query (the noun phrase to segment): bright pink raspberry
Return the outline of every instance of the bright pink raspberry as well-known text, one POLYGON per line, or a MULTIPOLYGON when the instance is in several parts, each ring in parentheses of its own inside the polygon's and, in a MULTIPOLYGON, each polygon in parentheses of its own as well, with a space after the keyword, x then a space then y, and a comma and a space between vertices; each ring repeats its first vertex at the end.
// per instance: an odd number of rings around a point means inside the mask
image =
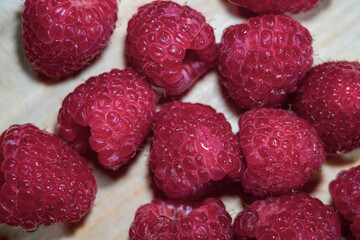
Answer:
POLYGON ((330 153, 344 152, 348 152, 360 146, 360 62, 354 62, 340 61, 338 62, 327 62, 314 67, 309 73, 296 94, 296 98, 294 104, 294 109, 297 114, 312 124, 315 128, 324 142, 326 151, 330 153))
POLYGON ((217 112, 210 106, 199 104, 179 102, 171 102, 163 106, 155 118, 154 135, 152 142, 150 156, 150 166, 155 178, 156 185, 165 192, 166 195, 173 198, 187 198, 198 197, 207 193, 212 187, 214 183, 228 176, 231 178, 239 178, 243 170, 242 155, 239 148, 238 137, 232 131, 231 126, 226 120, 223 114, 217 112))
POLYGON ((312 37, 307 29, 295 20, 287 16, 281 15, 267 15, 260 17, 250 18, 247 23, 231 26, 224 30, 221 42, 218 68, 222 76, 221 81, 238 106, 242 108, 251 108, 265 106, 276 106, 285 100, 288 94, 295 92, 300 81, 311 68, 313 62, 312 53, 312 37))
POLYGON ((316 7, 322 0, 255 0, 257 1, 251 0, 228 0, 229 2, 244 8, 248 9, 256 13, 281 13, 288 12, 295 13, 308 11, 316 7))
POLYGON ((134 220, 129 231, 130 240, 161 240, 170 239, 193 240, 203 239, 212 240, 229 240, 233 239, 233 232, 231 224, 232 220, 229 214, 226 212, 224 204, 220 200, 213 198, 209 198, 204 201, 190 204, 184 204, 177 202, 165 201, 158 199, 154 200, 150 203, 142 206, 136 212, 134 220))
POLYGON ((0 137, 0 223, 5 223, 12 226, 21 226, 24 230, 31 231, 36 230, 39 225, 50 225, 56 222, 70 222, 79 221, 90 209, 94 201, 97 189, 96 182, 92 170, 88 167, 85 159, 54 135, 39 129, 31 124, 26 124, 22 125, 14 125, 7 129, 0 137))
POLYGON ((124 164, 135 155, 136 151, 150 131, 154 116, 157 99, 156 93, 146 81, 144 77, 138 74, 133 69, 119 70, 116 69, 111 71, 89 79, 84 83, 80 85, 64 99, 58 118, 59 123, 57 128, 59 136, 65 140, 73 144, 73 147, 82 153, 85 153, 89 143, 92 150, 98 153, 99 162, 106 168, 116 169, 124 164))
POLYGON ((204 16, 188 6, 182 6, 171 1, 154 1, 139 8, 137 13, 130 19, 127 30, 126 47, 126 51, 129 64, 139 72, 149 77, 150 81, 155 85, 162 87, 168 95, 176 95, 180 94, 192 86, 196 80, 210 69, 216 60, 218 55, 218 48, 216 44, 213 30, 211 26, 206 23, 204 16))
POLYGON ((30 61, 38 71, 51 78, 59 78, 63 76, 70 75, 79 70, 88 64, 100 54, 107 44, 114 29, 117 18, 117 0, 93 0, 89 1, 79 0, 26 0, 23 15, 22 36, 24 48, 27 56, 30 61))
POLYGON ((235 239, 262 239, 266 240, 275 239, 312 239, 331 240, 340 239, 341 235, 341 225, 336 213, 332 207, 324 205, 319 199, 311 197, 307 192, 295 195, 285 195, 278 197, 271 197, 265 200, 259 200, 254 202, 237 216, 234 223, 235 239))
POLYGON ((322 163, 326 158, 325 150, 322 142, 315 130, 309 123, 293 114, 282 109, 258 108, 244 113, 240 116, 239 123, 239 130, 240 146, 246 161, 246 168, 241 178, 243 186, 246 191, 258 196, 285 194, 293 190, 299 189, 310 177, 316 171, 318 171, 322 163))
POLYGON ((345 219, 351 222, 350 228, 355 237, 360 240, 360 231, 355 230, 360 228, 360 164, 347 170, 341 171, 333 181, 329 185, 329 190, 334 203, 336 209, 339 213, 343 215, 345 219))

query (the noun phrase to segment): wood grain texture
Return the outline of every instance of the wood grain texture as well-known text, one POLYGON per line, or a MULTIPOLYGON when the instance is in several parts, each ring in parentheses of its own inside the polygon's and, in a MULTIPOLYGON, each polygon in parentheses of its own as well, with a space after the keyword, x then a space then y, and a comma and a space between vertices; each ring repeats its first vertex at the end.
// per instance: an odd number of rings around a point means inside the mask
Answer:
MULTIPOLYGON (((98 60, 79 74, 63 82, 55 84, 49 84, 38 80, 34 70, 25 57, 21 41, 21 16, 23 8, 23 0, 0 0, 0 7, 0 133, 13 124, 30 122, 54 134, 58 110, 64 97, 78 85, 90 77, 117 68, 125 68, 124 50, 124 41, 126 33, 127 22, 136 11, 138 7, 151 0, 122 0, 119 6, 117 26, 108 46, 98 60)), ((66 224, 58 224, 48 227, 41 227, 34 233, 25 233, 19 228, 10 227, 4 224, 0 225, 0 239, 16 240, 33 239, 88 239, 128 239, 128 230, 136 210, 140 205, 150 202, 155 195, 150 183, 148 162, 149 154, 149 139, 141 151, 128 166, 116 172, 105 171, 91 163, 98 185, 98 192, 94 206, 89 214, 80 223, 66 224)), ((360 61, 360 5, 359 0, 325 0, 318 8, 310 12, 292 16, 309 29, 314 38, 314 59, 316 64, 331 60, 345 60, 360 61)), ((197 102, 211 105, 218 111, 223 113, 232 125, 234 133, 238 131, 237 120, 240 113, 226 101, 223 93, 218 82, 218 74, 214 71, 209 73, 182 97, 182 101, 197 102)), ((175 0, 181 4, 185 3, 203 13, 210 24, 214 27, 217 41, 220 41, 223 30, 230 25, 244 22, 246 20, 238 14, 238 9, 224 0, 175 0)), ((341 160, 337 157, 328 157, 328 161, 324 164, 321 171, 308 186, 312 194, 326 203, 330 203, 330 198, 327 187, 329 182, 341 170, 357 164, 360 155, 358 150, 345 156, 346 160, 341 160)), ((225 203, 230 214, 234 217, 243 207, 243 203, 239 196, 238 189, 234 189, 220 196, 225 203)))

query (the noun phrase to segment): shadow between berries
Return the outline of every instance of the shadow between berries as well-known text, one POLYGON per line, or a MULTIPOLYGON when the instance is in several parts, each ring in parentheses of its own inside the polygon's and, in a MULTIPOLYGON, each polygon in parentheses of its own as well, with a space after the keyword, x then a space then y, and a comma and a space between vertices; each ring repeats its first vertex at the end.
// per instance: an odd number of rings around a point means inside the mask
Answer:
POLYGON ((251 11, 241 7, 235 5, 230 3, 228 0, 222 0, 220 1, 223 6, 223 8, 227 9, 228 13, 230 13, 231 16, 237 18, 243 18, 244 21, 252 17, 258 16, 257 15, 257 14, 251 11))
POLYGON ((89 215, 90 214, 91 214, 92 209, 90 209, 90 210, 80 221, 76 222, 69 223, 65 223, 64 228, 65 232, 63 233, 67 236, 70 236, 75 234, 77 230, 81 228, 85 223, 89 215))
POLYGON ((342 166, 350 168, 351 167, 358 164, 358 159, 360 159, 360 149, 356 149, 352 151, 344 154, 327 154, 327 158, 326 162, 331 166, 342 166))
POLYGON ((235 115, 239 117, 241 114, 247 111, 246 109, 243 109, 236 105, 235 101, 231 98, 227 90, 223 84, 221 83, 220 78, 222 78, 222 77, 218 70, 217 72, 217 76, 218 76, 217 82, 218 84, 218 88, 222 96, 225 101, 227 109, 228 109, 235 115))

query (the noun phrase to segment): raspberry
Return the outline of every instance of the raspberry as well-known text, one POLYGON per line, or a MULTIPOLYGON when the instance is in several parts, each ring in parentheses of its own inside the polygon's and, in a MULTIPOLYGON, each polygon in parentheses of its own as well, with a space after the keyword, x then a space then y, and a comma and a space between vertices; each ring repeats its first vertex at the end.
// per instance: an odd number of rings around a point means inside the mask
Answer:
POLYGON ((360 229, 360 173, 360 164, 347 170, 341 171, 333 181, 329 185, 329 190, 335 206, 336 210, 343 215, 345 219, 351 222, 350 229, 353 229, 352 232, 359 240, 360 238, 360 231, 356 231, 356 229, 360 229))
POLYGON ((155 85, 162 87, 170 95, 177 95, 182 93, 189 88, 204 74, 210 69, 217 59, 218 51, 212 27, 206 23, 204 16, 188 6, 180 6, 179 4, 169 1, 154 1, 139 8, 137 13, 130 19, 127 30, 126 47, 127 57, 130 65, 139 72, 149 77, 150 81, 155 85))
POLYGON ((26 0, 23 15, 23 25, 22 35, 24 47, 27 57, 37 70, 42 73, 51 78, 58 78, 72 74, 82 68, 98 56, 107 44, 114 29, 117 18, 117 0, 94 0, 90 1, 76 0, 26 0))
POLYGON ((40 224, 50 225, 56 222, 71 222, 78 221, 88 212, 94 201, 97 189, 96 182, 91 169, 87 166, 87 162, 76 152, 54 135, 41 130, 31 124, 25 124, 23 125, 14 125, 7 129, 0 137, 0 164, 1 168, 0 177, 0 223, 5 223, 12 226, 19 226, 28 231, 35 230, 40 224))
POLYGON ((360 147, 360 63, 354 62, 338 61, 340 62, 326 62, 315 67, 310 71, 296 95, 294 108, 298 115, 305 119, 313 125, 321 137, 325 144, 326 151, 330 153, 343 152, 347 152, 360 147))
POLYGON ((295 13, 308 11, 316 7, 322 0, 266 0, 259 0, 255 1, 251 0, 227 0, 231 3, 250 10, 256 13, 281 13, 288 12, 295 13))
POLYGON ((200 203, 184 204, 177 202, 168 201, 168 202, 158 199, 154 200, 150 203, 142 206, 136 212, 134 221, 130 227, 129 234, 131 240, 151 240, 174 239, 193 240, 197 239, 218 240, 228 240, 233 239, 233 232, 231 224, 232 220, 229 214, 226 212, 224 204, 219 200, 214 198, 210 198, 200 203))
POLYGON ((318 199, 311 197, 307 192, 295 195, 285 195, 278 197, 271 197, 265 200, 260 200, 256 201, 238 215, 235 220, 234 225, 235 236, 239 239, 243 238, 270 239, 327 239, 329 240, 340 239, 341 233, 341 227, 340 222, 333 208, 325 205, 318 199))
POLYGON ((239 123, 239 128, 240 146, 245 157, 247 166, 241 178, 242 183, 246 191, 258 196, 284 194, 299 188, 309 179, 312 174, 320 168, 321 163, 325 161, 326 157, 324 146, 315 129, 308 123, 304 120, 282 109, 258 108, 244 113, 240 116, 239 123))
POLYGON ((300 81, 311 68, 313 62, 312 53, 312 37, 307 29, 295 20, 287 16, 279 15, 268 15, 249 19, 247 23, 231 26, 224 30, 220 47, 220 51, 218 68, 222 76, 221 81, 238 106, 242 108, 251 108, 263 106, 274 107, 283 102, 288 94, 295 92, 300 81))
POLYGON ((350 229, 352 233, 356 238, 356 239, 360 239, 360 216, 356 218, 355 219, 352 224, 351 223, 350 229))
POLYGON ((173 198, 187 198, 198 197, 206 193, 213 186, 214 182, 221 180, 228 176, 231 178, 239 178, 243 170, 242 157, 239 147, 238 137, 232 133, 231 125, 226 120, 223 114, 217 112, 211 107, 206 105, 180 102, 171 102, 163 106, 155 118, 154 135, 151 146, 150 159, 150 166, 155 178, 156 185, 165 192, 166 195, 173 198))
POLYGON ((74 147, 82 153, 90 146, 93 151, 97 152, 99 161, 103 166, 114 170, 126 163, 129 159, 133 157, 150 130, 154 115, 157 99, 157 95, 143 77, 139 75, 132 69, 120 70, 115 70, 111 71, 89 79, 78 87, 64 99, 58 118, 59 123, 57 128, 59 136, 70 143, 72 142, 74 147))

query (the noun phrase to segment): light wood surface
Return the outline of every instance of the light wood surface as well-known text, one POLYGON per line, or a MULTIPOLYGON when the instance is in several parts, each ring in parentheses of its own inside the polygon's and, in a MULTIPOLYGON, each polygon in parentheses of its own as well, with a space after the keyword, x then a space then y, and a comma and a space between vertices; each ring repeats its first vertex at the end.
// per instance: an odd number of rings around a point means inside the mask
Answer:
MULTIPOLYGON (((78 85, 90 77, 117 68, 122 69, 126 66, 123 52, 127 23, 138 7, 151 0, 122 0, 119 5, 118 20, 115 31, 111 38, 110 43, 98 61, 85 69, 78 75, 58 84, 47 84, 38 80, 31 65, 27 61, 24 54, 21 41, 21 16, 23 8, 23 0, 0 0, 0 129, 1 133, 12 124, 30 122, 54 134, 58 110, 64 97, 78 85)), ((14 240, 21 239, 128 239, 128 230, 136 210, 140 205, 150 202, 153 198, 154 194, 150 184, 148 163, 149 153, 149 139, 143 149, 129 166, 114 173, 103 170, 91 163, 98 185, 98 193, 92 210, 80 223, 68 224, 58 224, 48 227, 40 227, 35 233, 27 233, 18 228, 10 227, 4 224, 0 225, 0 239, 14 240)), ((305 26, 309 29, 314 39, 314 63, 318 64, 330 60, 345 60, 360 61, 360 0, 325 0, 317 9, 304 14, 292 15, 305 26)), ((224 98, 219 85, 217 72, 213 71, 197 82, 193 88, 183 96, 182 101, 197 102, 211 105, 218 111, 223 113, 231 124, 234 132, 238 131, 237 121, 239 114, 224 98)), ((220 41, 223 30, 230 25, 241 23, 246 20, 238 15, 238 9, 224 0, 175 0, 181 4, 185 3, 204 14, 210 24, 214 27, 217 41, 220 41)), ((357 151, 347 155, 345 161, 330 157, 313 183, 309 184, 313 188, 312 195, 318 197, 325 203, 330 203, 330 197, 328 191, 328 184, 340 170, 356 165, 360 155, 357 151)), ((234 217, 243 207, 241 200, 235 190, 230 194, 220 196, 225 203, 228 211, 234 217)))

